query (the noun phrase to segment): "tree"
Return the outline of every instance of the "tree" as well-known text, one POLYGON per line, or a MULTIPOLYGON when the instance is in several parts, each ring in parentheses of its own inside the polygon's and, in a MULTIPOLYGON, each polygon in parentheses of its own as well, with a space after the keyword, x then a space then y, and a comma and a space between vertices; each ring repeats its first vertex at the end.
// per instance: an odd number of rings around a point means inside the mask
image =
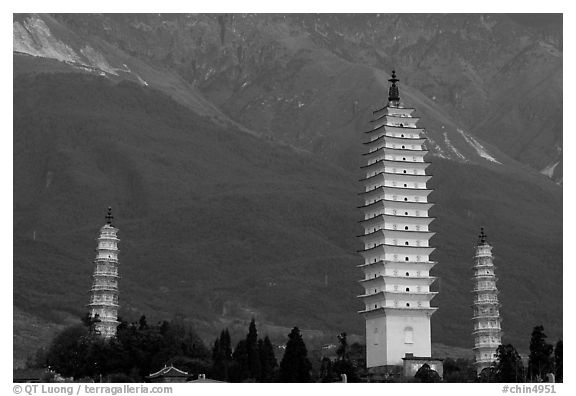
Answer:
POLYGON ((496 375, 494 366, 483 368, 477 378, 478 382, 485 383, 492 383, 499 382, 496 375))
POLYGON ((415 375, 414 377, 418 380, 423 383, 433 383, 440 382, 441 379, 438 373, 434 370, 426 363, 424 363, 418 370, 415 375))
POLYGON ((357 372, 357 368, 354 364, 350 358, 349 348, 347 341, 347 336, 345 332, 344 332, 337 336, 340 344, 337 350, 337 359, 334 363, 332 368, 335 374, 340 378, 342 374, 346 374, 348 382, 359 382, 359 378, 357 372))
POLYGON ((335 377, 332 368, 332 361, 327 357, 323 357, 321 361, 320 372, 320 381, 324 383, 336 382, 335 381, 335 377))
POLYGON ((547 337, 544 332, 544 327, 541 325, 533 328, 530 343, 530 351, 528 369, 528 374, 531 379, 536 380, 542 380, 546 374, 552 372, 552 358, 553 346, 545 341, 547 337))
POLYGON ((228 382, 229 380, 229 369, 232 358, 231 340, 227 329, 222 331, 219 337, 215 341, 212 351, 213 366, 212 367, 212 376, 216 379, 228 382))
POLYGON ((232 356, 234 364, 230 374, 231 380, 233 382, 241 382, 247 378, 248 378, 248 373, 247 369, 248 365, 248 354, 246 344, 246 340, 244 339, 239 341, 236 347, 233 352, 232 356))
POLYGON ((559 340, 556 344, 554 351, 555 373, 555 381, 558 382, 563 382, 563 341, 559 340))
POLYGON ((247 360, 248 366, 246 371, 248 372, 247 378, 259 381, 261 378, 261 365, 260 354, 258 348, 258 336, 255 323, 255 319, 253 317, 249 326, 249 331, 246 338, 247 360))
POLYGON ((496 361, 494 365, 494 371, 496 382, 523 382, 525 377, 524 368, 521 357, 511 343, 506 345, 500 345, 497 350, 496 355, 496 361))
POLYGON ((58 334, 53 340, 48 350, 47 357, 48 364, 57 372, 66 377, 79 377, 84 373, 85 367, 84 357, 81 353, 79 346, 81 345, 81 340, 88 335, 88 328, 82 325, 76 325, 65 329, 58 334))
POLYGON ((263 340, 258 340, 258 344, 260 356, 261 377, 260 380, 262 382, 271 382, 274 378, 275 370, 278 365, 275 357, 273 345, 267 335, 263 340))
POLYGON ((453 359, 448 357, 444 360, 443 365, 443 377, 446 382, 453 383, 461 383, 474 382, 477 377, 476 373, 476 369, 472 360, 467 359, 463 358, 453 359))
POLYGON ((307 349, 299 329, 298 327, 294 327, 288 336, 289 339, 286 345, 286 348, 282 360, 280 364, 279 377, 280 382, 284 382, 305 383, 310 381, 310 376, 311 364, 307 357, 307 349))

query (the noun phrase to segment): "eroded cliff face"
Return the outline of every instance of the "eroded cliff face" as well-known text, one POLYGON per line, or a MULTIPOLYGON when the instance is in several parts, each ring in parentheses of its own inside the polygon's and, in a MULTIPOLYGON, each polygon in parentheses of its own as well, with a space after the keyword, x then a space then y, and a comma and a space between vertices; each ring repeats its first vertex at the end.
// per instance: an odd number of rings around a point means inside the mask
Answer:
POLYGON ((457 132, 439 113, 444 112, 453 122, 499 150, 561 182, 562 128, 561 118, 562 56, 561 17, 530 18, 516 15, 413 15, 375 14, 337 15, 294 14, 290 15, 244 14, 201 15, 193 14, 139 14, 135 15, 63 15, 22 18, 14 23, 14 50, 94 66, 108 73, 126 72, 126 65, 96 43, 106 43, 134 58, 171 71, 188 84, 198 89, 202 96, 226 115, 248 129, 299 148, 315 152, 340 164, 352 158, 350 130, 361 128, 368 119, 359 117, 375 103, 384 103, 385 78, 381 84, 373 78, 374 71, 398 69, 406 101, 415 100, 421 111, 434 121, 427 126, 433 140, 432 151, 458 161, 467 156, 474 162, 476 156, 457 132), (79 36, 71 40, 72 34, 61 40, 52 38, 67 29, 79 36), (42 19, 47 19, 54 27, 51 34, 42 19), (422 101, 431 101, 432 111, 421 105, 422 101))

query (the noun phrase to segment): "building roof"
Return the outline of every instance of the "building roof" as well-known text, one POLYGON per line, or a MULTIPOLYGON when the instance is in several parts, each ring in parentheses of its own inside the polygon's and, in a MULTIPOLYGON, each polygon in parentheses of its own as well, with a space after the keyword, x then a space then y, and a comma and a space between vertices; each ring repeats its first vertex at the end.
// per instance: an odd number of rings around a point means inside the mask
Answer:
POLYGON ((225 381, 221 381, 210 379, 202 378, 204 379, 200 379, 189 381, 186 382, 188 383, 225 383, 225 381))
POLYGON ((168 366, 170 367, 166 366, 157 372, 151 374, 145 377, 149 379, 161 377, 188 377, 189 375, 187 372, 180 370, 176 368, 172 365, 168 366))

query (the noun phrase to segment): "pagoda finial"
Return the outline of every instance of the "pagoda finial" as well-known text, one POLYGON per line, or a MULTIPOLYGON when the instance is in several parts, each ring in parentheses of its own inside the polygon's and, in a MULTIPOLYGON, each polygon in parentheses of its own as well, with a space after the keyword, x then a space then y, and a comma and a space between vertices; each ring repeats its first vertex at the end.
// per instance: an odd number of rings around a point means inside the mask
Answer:
POLYGON ((389 96, 388 98, 389 102, 395 102, 396 105, 400 101, 399 94, 399 90, 397 85, 395 84, 400 80, 396 78, 396 74, 394 69, 392 72, 392 78, 388 80, 391 84, 390 88, 389 89, 389 96))
POLYGON ((482 226, 481 228, 481 232, 479 236, 480 240, 479 241, 479 245, 485 245, 487 244, 486 240, 487 236, 484 232, 484 228, 482 226))
POLYGON ((106 222, 108 225, 112 225, 112 221, 114 217, 112 215, 112 208, 110 207, 108 207, 108 211, 106 217, 105 215, 106 221, 106 222))

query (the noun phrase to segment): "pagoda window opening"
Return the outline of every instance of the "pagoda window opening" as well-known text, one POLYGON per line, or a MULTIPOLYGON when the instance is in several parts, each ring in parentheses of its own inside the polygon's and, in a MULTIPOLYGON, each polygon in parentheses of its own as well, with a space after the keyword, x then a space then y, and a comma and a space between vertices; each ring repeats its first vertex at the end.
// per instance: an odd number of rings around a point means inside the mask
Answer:
POLYGON ((405 291, 408 292, 410 291, 410 288, 408 287, 406 287, 405 291))
POLYGON ((405 261, 409 261, 409 258, 407 257, 405 257, 405 261))
POLYGON ((405 226, 405 230, 408 230, 408 226, 405 226))
POLYGON ((408 198, 406 197, 405 196, 404 201, 408 201, 408 198))
POLYGON ((406 146, 402 145, 402 149, 405 149, 405 147, 406 146))
POLYGON ((409 277, 409 272, 406 272, 406 276, 409 277))
POLYGON ((405 212, 405 215, 408 215, 408 212, 405 212))
POLYGON ((401 159, 404 161, 406 161, 406 158, 404 157, 401 159))
POLYGON ((404 187, 407 187, 407 184, 404 184, 404 187))
POLYGON ((402 170, 404 171, 402 172, 406 174, 408 172, 406 170, 402 170))
POLYGON ((401 134, 401 137, 404 138, 405 137, 404 134, 401 134))
POLYGON ((410 307, 410 303, 406 303, 406 307, 410 307))
POLYGON ((407 242, 406 240, 405 245, 408 246, 409 244, 408 240, 407 242))

